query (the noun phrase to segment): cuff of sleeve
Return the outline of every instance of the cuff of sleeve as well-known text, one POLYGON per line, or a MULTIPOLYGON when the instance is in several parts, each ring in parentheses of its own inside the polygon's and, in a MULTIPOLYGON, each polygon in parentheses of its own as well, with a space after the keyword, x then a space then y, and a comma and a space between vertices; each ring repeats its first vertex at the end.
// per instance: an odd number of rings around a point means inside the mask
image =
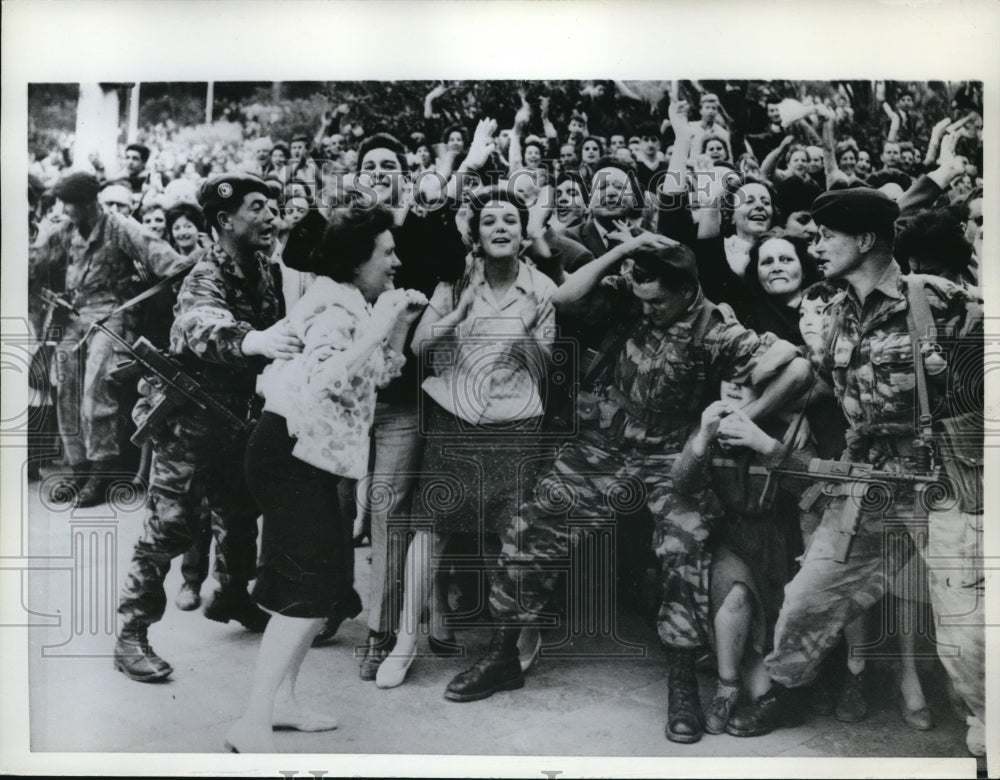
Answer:
POLYGON ((222 350, 228 352, 232 362, 239 364, 246 364, 252 357, 244 353, 242 349, 243 342, 247 334, 254 329, 249 323, 241 322, 237 322, 234 327, 235 334, 232 343, 232 350, 222 350))

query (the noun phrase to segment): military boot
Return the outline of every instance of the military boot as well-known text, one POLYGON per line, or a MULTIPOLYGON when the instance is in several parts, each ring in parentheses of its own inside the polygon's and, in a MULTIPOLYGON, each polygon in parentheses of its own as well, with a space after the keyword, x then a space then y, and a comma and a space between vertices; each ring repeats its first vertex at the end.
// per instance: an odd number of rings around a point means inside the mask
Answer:
POLYGON ((703 737, 703 715, 699 697, 698 684, 695 672, 695 652, 690 650, 669 649, 668 654, 668 720, 665 731, 668 740, 680 743, 695 743, 703 737))
POLYGON ((74 467, 68 472, 61 475, 54 483, 49 492, 49 499, 56 503, 75 503, 80 492, 88 482, 90 471, 90 464, 85 462, 74 467))
POLYGON ((112 484, 121 476, 114 461, 97 461, 92 464, 89 477, 76 498, 75 506, 82 508, 97 506, 107 502, 107 493, 112 484))
POLYGON ((146 627, 125 626, 122 631, 115 646, 114 653, 114 667, 131 679, 142 682, 153 682, 165 679, 173 672, 172 667, 155 653, 148 643, 146 627))
POLYGON ((446 699, 459 702, 466 702, 484 699, 499 691, 519 689, 524 686, 524 679, 519 658, 517 643, 520 636, 520 625, 507 625, 494 630, 491 642, 485 654, 469 669, 456 676, 448 685, 445 694, 446 699))
POLYGON ((204 616, 212 620, 223 623, 227 623, 231 620, 235 620, 243 625, 247 629, 253 632, 259 633, 264 631, 270 616, 254 604, 244 586, 231 585, 226 587, 217 589, 214 593, 212 599, 205 607, 203 611, 204 616))

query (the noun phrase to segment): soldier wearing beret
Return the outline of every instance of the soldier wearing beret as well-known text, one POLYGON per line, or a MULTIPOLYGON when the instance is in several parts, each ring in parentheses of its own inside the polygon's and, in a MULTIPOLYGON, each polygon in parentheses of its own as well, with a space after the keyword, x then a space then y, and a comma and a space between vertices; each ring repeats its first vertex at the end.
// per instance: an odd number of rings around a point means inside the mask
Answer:
POLYGON ((688 744, 702 738, 703 720, 694 669, 699 648, 707 647, 709 631, 708 586, 710 555, 705 548, 711 517, 717 512, 707 483, 686 495, 674 490, 670 467, 721 379, 748 382, 762 392, 747 413, 755 417, 770 414, 801 391, 811 374, 807 362, 797 357, 794 347, 770 334, 760 335, 740 325, 728 305, 716 306, 706 301, 698 283, 693 251, 665 237, 644 232, 635 237, 620 233, 611 236, 624 242, 577 270, 553 295, 557 310, 608 315, 607 321, 621 323, 602 345, 608 368, 595 383, 591 413, 581 413, 580 434, 561 447, 551 472, 542 478, 535 498, 526 501, 502 536, 501 571, 493 577, 490 605, 494 620, 500 625, 485 656, 449 683, 446 699, 468 702, 524 685, 517 643, 521 626, 531 626, 546 609, 556 583, 550 564, 568 558, 571 536, 565 501, 544 499, 547 494, 570 497, 574 526, 589 518, 595 526, 609 521, 608 507, 620 507, 623 488, 640 502, 621 512, 634 512, 645 503, 655 523, 652 547, 660 562, 662 602, 657 621, 659 637, 667 651, 669 678, 667 739, 688 744), (601 280, 621 263, 624 273, 601 280))
MULTIPOLYGON (((268 617, 251 602, 246 588, 256 569, 256 520, 259 513, 244 482, 242 467, 247 434, 195 408, 181 406, 165 422, 155 438, 144 531, 135 546, 118 609, 124 621, 115 650, 115 666, 133 680, 152 681, 166 678, 173 669, 150 648, 147 628, 162 617, 166 602, 163 583, 172 559, 189 548, 198 534, 199 503, 206 495, 213 513, 213 529, 217 550, 215 577, 221 585, 204 611, 207 618, 223 622, 235 619, 251 630, 262 630, 268 617)), ((269 360, 293 356, 303 346, 279 311, 280 297, 267 267, 267 255, 273 247, 275 214, 268 203, 272 193, 262 179, 246 173, 210 178, 198 193, 207 223, 213 227, 218 238, 187 276, 178 295, 170 337, 170 350, 203 388, 242 420, 249 418, 256 377, 269 360)), ((147 414, 150 399, 140 399, 133 416, 147 414)))
MULTIPOLYGON (((126 356, 109 336, 97 330, 78 348, 74 350, 92 322, 107 315, 137 292, 136 275, 152 278, 167 277, 190 262, 132 220, 117 213, 105 213, 98 201, 100 185, 95 175, 79 171, 62 177, 54 186, 54 194, 63 204, 67 218, 46 234, 39 236, 29 252, 31 284, 64 290, 79 311, 67 324, 57 353, 71 357, 66 361, 52 361, 52 381, 57 390, 57 415, 63 446, 63 454, 70 471, 53 491, 53 497, 72 497, 77 506, 86 507, 102 503, 115 472, 120 471, 118 390, 108 378, 109 371, 126 356)), ((127 310, 107 320, 106 327, 129 340, 138 325, 134 310, 127 310)))
MULTIPOLYGON (((835 304, 834 325, 820 376, 831 384, 848 424, 845 460, 872 465, 879 470, 915 474, 921 461, 916 423, 921 411, 917 399, 915 358, 908 321, 910 286, 921 285, 940 340, 982 340, 982 302, 957 285, 934 276, 903 276, 892 254, 897 205, 879 191, 864 187, 828 192, 815 199, 811 213, 820 230, 813 249, 825 279, 846 282, 846 295, 835 304)), ((785 598, 775 631, 774 650, 764 661, 771 678, 780 684, 732 716, 730 733, 748 737, 765 733, 776 726, 784 687, 806 686, 815 678, 820 661, 835 646, 840 630, 881 599, 897 568, 907 563, 904 557, 884 555, 883 517, 911 517, 917 508, 913 489, 895 484, 890 508, 856 512, 858 498, 841 490, 829 497, 798 574, 786 587, 785 598), (845 561, 841 545, 845 535, 852 536, 845 561)), ((982 570, 975 557, 981 541, 981 515, 966 514, 957 506, 943 511, 930 510, 926 551, 932 605, 938 618, 937 640, 944 666, 975 717, 981 719, 984 711, 982 570), (964 560, 965 570, 955 570, 955 560, 964 560), (959 656, 946 652, 960 646, 959 656)), ((941 354, 922 352, 931 410, 939 409, 949 369, 941 354)), ((863 690, 864 660, 850 657, 848 686, 863 690)))

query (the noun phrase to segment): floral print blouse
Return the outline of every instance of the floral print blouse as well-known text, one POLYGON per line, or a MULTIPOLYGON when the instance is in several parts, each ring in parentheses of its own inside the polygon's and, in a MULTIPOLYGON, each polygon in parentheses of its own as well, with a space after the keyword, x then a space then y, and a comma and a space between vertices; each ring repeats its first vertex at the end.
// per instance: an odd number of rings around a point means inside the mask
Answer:
POLYGON ((290 435, 298 439, 292 453, 296 458, 325 471, 352 479, 363 478, 368 466, 370 442, 369 435, 374 415, 376 390, 400 374, 405 358, 386 346, 375 349, 353 374, 348 373, 343 354, 361 338, 371 324, 372 308, 355 287, 319 276, 287 315, 304 345, 303 352, 291 359, 273 361, 262 374, 260 389, 265 398, 264 409, 285 416, 290 435))

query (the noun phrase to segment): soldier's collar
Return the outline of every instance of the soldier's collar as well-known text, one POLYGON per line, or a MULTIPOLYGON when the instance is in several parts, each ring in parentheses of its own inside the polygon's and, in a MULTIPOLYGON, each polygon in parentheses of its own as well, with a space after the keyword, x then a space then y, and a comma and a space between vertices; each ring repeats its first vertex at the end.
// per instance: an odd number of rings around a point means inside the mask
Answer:
POLYGON ((901 269, 895 260, 891 260, 877 283, 873 289, 879 291, 888 298, 894 298, 902 300, 904 296, 900 288, 901 269))

